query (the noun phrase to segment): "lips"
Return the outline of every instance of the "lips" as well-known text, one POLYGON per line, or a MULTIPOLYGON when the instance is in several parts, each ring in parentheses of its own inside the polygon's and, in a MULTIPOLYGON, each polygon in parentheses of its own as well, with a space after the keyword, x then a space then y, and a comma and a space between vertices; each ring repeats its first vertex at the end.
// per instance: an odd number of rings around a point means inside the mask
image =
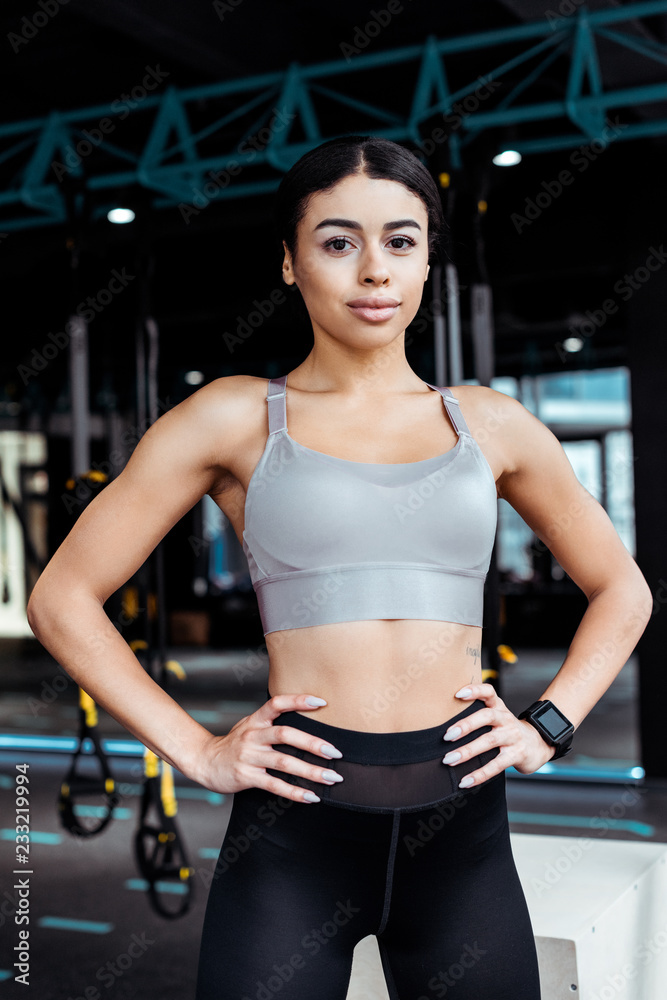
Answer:
POLYGON ((379 322, 387 320, 391 318, 395 315, 397 309, 400 305, 400 301, 387 297, 370 296, 356 299, 346 303, 357 317, 372 322, 379 322))

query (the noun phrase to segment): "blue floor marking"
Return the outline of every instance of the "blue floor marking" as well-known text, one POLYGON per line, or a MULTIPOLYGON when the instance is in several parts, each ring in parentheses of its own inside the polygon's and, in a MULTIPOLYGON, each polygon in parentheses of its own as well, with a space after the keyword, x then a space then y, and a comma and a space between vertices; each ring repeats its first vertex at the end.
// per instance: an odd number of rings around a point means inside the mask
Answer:
POLYGON ((14 974, 8 970, 0 969, 0 981, 3 981, 12 978, 14 974))
MULTIPOLYGON (((102 818, 107 815, 107 809, 103 806, 83 805, 76 804, 73 810, 76 816, 102 818)), ((132 819, 133 811, 127 808, 117 807, 113 809, 112 818, 122 820, 132 819)))
POLYGON ((49 916, 38 918, 38 926, 45 928, 52 928, 98 934, 106 934, 111 932, 114 928, 114 924, 107 922, 98 922, 79 920, 49 916))
MULTIPOLYGON (((154 886, 158 892, 177 894, 183 894, 187 891, 186 886, 183 882, 157 881, 154 886)), ((124 884, 127 890, 146 891, 148 888, 148 882, 142 879, 127 879, 124 884)))
POLYGON ((609 818, 598 816, 592 817, 508 811, 510 823, 574 827, 585 827, 594 831, 605 830, 604 823, 608 828, 625 830, 646 837, 652 837, 655 833, 655 827, 649 824, 642 823, 637 821, 609 818), (600 826, 592 827, 592 819, 600 819, 600 826))
MULTIPOLYGON (((56 845, 62 843, 62 838, 59 834, 32 830, 29 835, 30 843, 38 843, 56 845)), ((6 840, 15 841, 16 835, 16 829, 0 829, 0 840, 6 840)))

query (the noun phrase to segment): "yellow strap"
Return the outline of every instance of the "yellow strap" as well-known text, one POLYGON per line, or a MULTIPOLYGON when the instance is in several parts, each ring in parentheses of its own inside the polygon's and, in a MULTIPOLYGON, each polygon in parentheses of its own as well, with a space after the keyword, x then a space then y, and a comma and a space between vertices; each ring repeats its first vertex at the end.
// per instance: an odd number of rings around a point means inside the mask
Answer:
POLYGON ((501 659, 506 662, 513 663, 517 662, 518 657, 510 646, 505 644, 501 644, 496 648, 501 659))
POLYGON ((98 715, 96 705, 92 697, 87 694, 80 686, 79 689, 79 706, 84 710, 85 714, 86 725, 90 728, 94 728, 98 723, 98 715))
POLYGON ((159 767, 159 760, 160 760, 156 754, 148 748, 145 748, 144 753, 144 771, 147 778, 155 777, 158 775, 159 767))
POLYGON ((180 680, 184 680, 186 677, 186 672, 180 663, 175 660, 167 660, 165 663, 165 669, 172 673, 180 680))
POLYGON ((177 812, 177 805, 173 777, 173 771, 171 765, 163 761, 161 788, 161 797, 165 814, 172 818, 177 812))

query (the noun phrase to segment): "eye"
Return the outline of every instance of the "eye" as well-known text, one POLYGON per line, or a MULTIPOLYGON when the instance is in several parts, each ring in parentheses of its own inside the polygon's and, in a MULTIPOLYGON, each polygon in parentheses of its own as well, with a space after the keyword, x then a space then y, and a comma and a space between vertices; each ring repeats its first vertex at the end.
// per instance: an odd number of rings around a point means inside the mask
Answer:
POLYGON ((333 237, 323 244, 325 249, 332 249, 337 252, 343 252, 346 248, 345 244, 351 242, 347 237, 338 236, 340 237, 333 237))
POLYGON ((407 248, 404 246, 395 246, 396 241, 402 241, 410 246, 415 246, 416 244, 415 240, 407 236, 401 235, 399 236, 395 236, 391 238, 390 243, 393 244, 393 249, 397 249, 401 250, 407 248))

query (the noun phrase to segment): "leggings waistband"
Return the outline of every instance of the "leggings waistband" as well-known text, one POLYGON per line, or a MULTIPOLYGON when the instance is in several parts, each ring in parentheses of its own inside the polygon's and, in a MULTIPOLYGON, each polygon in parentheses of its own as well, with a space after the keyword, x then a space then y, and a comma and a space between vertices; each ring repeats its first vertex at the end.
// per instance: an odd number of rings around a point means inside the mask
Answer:
MULTIPOLYGON (((274 725, 288 725, 302 730, 331 744, 341 751, 346 761, 375 765, 410 763, 430 760, 442 755, 448 749, 471 741, 490 728, 482 727, 448 744, 443 744, 442 737, 451 725, 486 706, 482 700, 476 699, 454 716, 433 727, 417 730, 393 732, 366 732, 337 727, 294 711, 282 712, 274 721, 274 725)), ((271 697, 267 688, 267 697, 271 697)))

